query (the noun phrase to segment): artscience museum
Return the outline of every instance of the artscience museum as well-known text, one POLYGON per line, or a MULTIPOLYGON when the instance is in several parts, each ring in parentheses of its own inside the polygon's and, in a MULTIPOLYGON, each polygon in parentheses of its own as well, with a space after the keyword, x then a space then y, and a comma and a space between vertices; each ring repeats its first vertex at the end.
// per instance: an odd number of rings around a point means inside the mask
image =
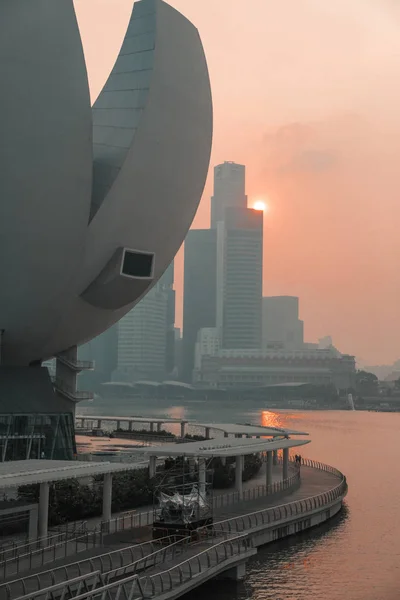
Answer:
MULTIPOLYGON (((76 402, 85 397, 76 388, 76 374, 92 365, 77 360, 77 346, 100 334, 124 316, 155 284, 175 256, 194 218, 204 187, 210 156, 212 137, 212 102, 207 64, 198 31, 183 15, 161 0, 136 1, 118 57, 100 95, 91 108, 85 60, 72 0, 16 0, 12 2, 0 0, 0 332, 0 436, 12 443, 11 433, 24 436, 23 449, 29 459, 29 448, 46 448, 47 457, 70 458, 74 448, 67 440, 76 402), (41 364, 52 356, 58 358, 55 378, 51 385, 52 402, 41 364), (46 427, 26 427, 21 434, 8 425, 16 415, 25 416, 27 423, 47 423, 46 427), (54 442, 60 423, 65 433, 64 450, 54 442), (41 441, 28 442, 34 428, 41 441), (38 382, 30 386, 20 386, 23 379, 38 382), (31 375, 37 369, 44 375, 31 375)), ((0 461, 14 453, 3 444, 0 461)))

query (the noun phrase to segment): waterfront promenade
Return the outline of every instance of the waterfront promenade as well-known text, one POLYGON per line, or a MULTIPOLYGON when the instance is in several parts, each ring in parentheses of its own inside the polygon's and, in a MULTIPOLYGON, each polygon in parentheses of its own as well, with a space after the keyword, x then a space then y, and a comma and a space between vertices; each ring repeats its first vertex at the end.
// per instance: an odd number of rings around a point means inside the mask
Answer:
POLYGON ((258 546, 302 530, 322 522, 340 510, 347 487, 345 479, 337 470, 308 461, 301 469, 301 486, 275 497, 260 497, 252 499, 250 490, 246 500, 215 508, 213 531, 197 542, 156 548, 153 543, 143 541, 151 535, 151 527, 136 528, 143 543, 131 545, 135 537, 135 530, 128 530, 128 523, 115 520, 120 525, 114 534, 106 537, 104 541, 108 546, 102 548, 102 557, 96 560, 93 556, 101 554, 99 547, 76 557, 70 556, 52 563, 50 569, 43 567, 34 569, 15 582, 0 586, 0 600, 9 599, 14 600, 28 594, 30 598, 41 599, 40 591, 58 584, 62 589, 66 581, 84 598, 112 598, 115 593, 122 594, 121 598, 137 598, 152 597, 169 599, 176 598, 204 581, 221 573, 236 577, 241 576, 246 561, 255 553, 258 546), (130 531, 130 544, 121 540, 130 531), (89 560, 87 554, 91 554, 93 558, 89 560), (43 573, 34 575, 38 571, 43 573))

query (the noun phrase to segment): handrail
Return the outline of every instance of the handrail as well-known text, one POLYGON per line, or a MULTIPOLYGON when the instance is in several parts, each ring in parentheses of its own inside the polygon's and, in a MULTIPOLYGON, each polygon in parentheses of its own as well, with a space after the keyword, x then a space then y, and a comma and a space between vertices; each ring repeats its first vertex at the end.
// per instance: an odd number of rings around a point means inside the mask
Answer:
MULTIPOLYGON (((175 544, 176 544, 176 536, 166 536, 157 540, 152 540, 119 549, 88 558, 41 572, 37 574, 25 576, 0 585, 0 595, 2 589, 6 589, 7 599, 16 598, 25 593, 29 583, 29 588, 32 592, 35 585, 38 592, 47 581, 54 583, 58 575, 63 575, 65 582, 70 577, 69 572, 82 574, 86 567, 89 569, 88 573, 98 569, 103 574, 111 573, 132 565, 138 561, 143 561, 146 557, 146 546, 153 553, 154 546, 161 545, 160 551, 175 544), (139 558, 135 560, 135 553, 139 553, 139 558), (117 566, 113 567, 117 561, 117 566)), ((185 538, 180 541, 190 540, 190 538, 185 538)))
MULTIPOLYGON (((68 587, 72 586, 76 584, 82 584, 86 583, 87 579, 92 578, 96 581, 99 577, 100 573, 99 571, 95 571, 91 573, 90 572, 90 576, 86 575, 76 577, 65 582, 66 581, 44 588, 40 588, 40 596, 45 596, 45 598, 54 598, 53 593, 68 586, 68 587)), ((18 600, 31 600, 32 596, 32 592, 25 595, 18 597, 18 600)), ((35 597, 38 598, 38 596, 35 597)))
POLYGON ((250 530, 255 527, 283 520, 289 517, 306 513, 331 504, 336 500, 345 496, 347 492, 347 482, 346 478, 339 470, 319 462, 308 459, 302 459, 302 464, 314 468, 328 472, 341 479, 340 483, 332 488, 315 496, 311 496, 307 498, 272 507, 213 523, 213 527, 219 527, 221 532, 225 526, 229 532, 236 531, 250 530))
POLYGON ((46 543, 48 547, 53 545, 53 539, 55 543, 59 543, 66 539, 73 541, 73 536, 77 537, 87 532, 87 521, 81 521, 76 527, 71 530, 61 528, 55 533, 46 536, 35 538, 37 539, 20 544, 13 542, 7 546, 0 546, 0 564, 6 560, 9 560, 16 557, 21 553, 27 553, 34 550, 37 547, 42 548, 44 543, 46 543), (9 554, 14 556, 5 556, 9 554))
POLYGON ((60 542, 30 551, 24 554, 19 554, 13 558, 3 560, 0 564, 0 572, 2 572, 2 579, 15 575, 27 568, 31 569, 42 566, 48 562, 65 557, 73 551, 76 553, 86 550, 91 547, 95 547, 101 543, 102 535, 98 530, 93 530, 71 539, 67 538, 60 542))
POLYGON ((242 534, 215 544, 209 548, 164 571, 151 575, 140 577, 136 574, 115 582, 107 584, 97 589, 75 596, 73 600, 84 600, 89 598, 93 599, 99 596, 104 600, 113 598, 112 590, 119 589, 125 589, 124 597, 133 598, 147 598, 155 595, 156 591, 163 593, 174 589, 175 585, 172 573, 178 573, 179 579, 176 585, 181 585, 197 576, 201 572, 219 564, 226 561, 233 556, 245 553, 252 549, 252 544, 246 535, 242 534), (134 592, 141 595, 139 596, 134 596, 134 592), (223 552, 218 552, 221 547, 223 552), (127 588, 128 584, 132 587, 127 588), (166 577, 167 583, 164 580, 166 577))

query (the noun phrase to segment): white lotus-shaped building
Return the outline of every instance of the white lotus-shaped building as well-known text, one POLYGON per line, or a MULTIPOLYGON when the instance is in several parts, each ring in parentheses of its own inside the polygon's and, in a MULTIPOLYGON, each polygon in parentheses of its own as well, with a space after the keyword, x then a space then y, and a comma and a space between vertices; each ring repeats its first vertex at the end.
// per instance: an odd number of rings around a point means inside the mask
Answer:
POLYGON ((103 332, 130 310, 160 277, 177 252, 193 220, 203 190, 209 163, 212 135, 212 103, 207 65, 198 32, 186 18, 161 0, 142 0, 135 4, 119 56, 100 95, 91 109, 85 60, 72 0, 0 0, 0 298, 1 364, 20 366, 35 364, 86 341, 103 332))

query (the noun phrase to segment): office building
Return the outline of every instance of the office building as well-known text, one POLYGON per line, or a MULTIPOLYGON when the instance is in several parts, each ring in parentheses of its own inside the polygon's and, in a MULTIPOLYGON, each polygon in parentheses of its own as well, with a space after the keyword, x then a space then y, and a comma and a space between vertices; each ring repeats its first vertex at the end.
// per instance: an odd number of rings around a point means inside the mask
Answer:
POLYGON ((263 297, 262 302, 262 347, 265 349, 272 349, 299 350, 303 347, 304 339, 304 323, 299 318, 299 298, 290 296, 276 296, 274 297, 263 297))
POLYGON ((184 270, 183 332, 182 351, 182 380, 191 382, 194 362, 195 347, 198 331, 204 327, 216 327, 216 294, 217 276, 216 272, 217 262, 217 231, 214 229, 190 230, 185 241, 184 270))
POLYGON ((217 302, 216 325, 219 331, 221 348, 232 349, 261 349, 262 319, 262 268, 263 246, 263 212, 245 208, 226 208, 224 221, 218 223, 217 232, 217 302))
POLYGON ((225 209, 229 207, 243 208, 247 208, 247 197, 245 194, 245 166, 231 162, 225 162, 214 167, 214 193, 211 199, 211 228, 216 228, 218 223, 224 220, 225 209))
POLYGON ((204 356, 215 356, 219 350, 220 342, 220 338, 217 327, 212 328, 204 328, 200 329, 198 333, 197 338, 195 349, 195 353, 194 368, 197 371, 201 370, 202 360, 204 356))
POLYGON ((355 373, 355 360, 353 356, 343 355, 331 349, 318 350, 289 351, 281 350, 272 351, 268 350, 225 350, 221 349, 213 356, 208 354, 201 357, 201 367, 194 372, 194 384, 198 386, 213 389, 243 390, 271 385, 289 385, 304 384, 325 385, 334 384, 338 390, 344 390, 353 386, 355 373))
POLYGON ((166 321, 165 330, 166 338, 165 361, 165 371, 166 375, 173 374, 175 367, 175 315, 176 293, 173 288, 174 282, 174 262, 173 260, 158 283, 159 289, 166 294, 167 309, 166 310, 166 321))
POLYGON ((140 380, 162 381, 166 374, 167 328, 168 295, 161 285, 156 285, 148 293, 132 310, 118 322, 117 368, 112 377, 114 381, 134 382, 140 380))

